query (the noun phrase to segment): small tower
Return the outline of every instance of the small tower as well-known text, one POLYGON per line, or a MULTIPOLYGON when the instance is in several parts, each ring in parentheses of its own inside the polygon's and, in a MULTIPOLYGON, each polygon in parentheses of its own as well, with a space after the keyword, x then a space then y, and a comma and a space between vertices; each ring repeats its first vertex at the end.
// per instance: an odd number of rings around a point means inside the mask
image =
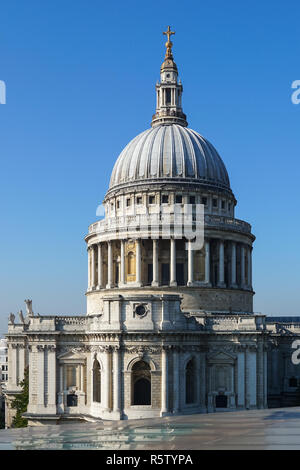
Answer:
POLYGON ((152 118, 152 127, 164 124, 178 124, 186 127, 188 124, 186 120, 186 116, 182 110, 182 96, 183 88, 181 82, 178 82, 178 73, 177 66, 173 59, 172 50, 173 43, 169 40, 171 35, 175 34, 168 25, 168 30, 164 33, 168 39, 165 45, 166 47, 166 52, 165 59, 161 67, 160 74, 160 82, 156 84, 156 94, 157 96, 156 111, 152 118))

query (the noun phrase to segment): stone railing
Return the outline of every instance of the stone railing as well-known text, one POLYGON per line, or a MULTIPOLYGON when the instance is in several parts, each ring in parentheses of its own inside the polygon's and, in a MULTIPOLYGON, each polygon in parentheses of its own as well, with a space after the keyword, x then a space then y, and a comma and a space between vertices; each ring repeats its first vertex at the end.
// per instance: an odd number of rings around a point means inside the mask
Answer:
POLYGON ((222 315, 198 315, 194 315, 197 322, 203 326, 205 330, 220 331, 252 331, 261 330, 265 329, 265 325, 264 321, 263 316, 257 315, 251 315, 247 314, 235 315, 226 314, 222 315))
POLYGON ((246 233, 251 233, 251 225, 248 223, 239 219, 228 217, 223 216, 206 214, 205 217, 205 225, 211 227, 221 228, 235 230, 246 233))
MULTIPOLYGON (((89 226, 89 234, 104 234, 105 232, 118 231, 131 231, 148 229, 150 222, 147 222, 147 216, 138 214, 136 215, 127 215, 119 217, 120 216, 106 218, 94 223, 89 226)), ((245 233, 251 233, 251 225, 244 221, 237 219, 223 216, 206 214, 204 218, 205 227, 210 228, 224 229, 237 231, 245 233)), ((153 218, 151 221, 152 226, 156 226, 160 227, 167 222, 161 218, 159 214, 156 215, 152 214, 153 218)), ((170 214, 169 224, 174 227, 174 214, 170 214)))
POLYGON ((63 317, 58 316, 56 317, 55 318, 55 324, 56 330, 63 331, 69 331, 82 330, 83 327, 87 327, 90 323, 90 319, 86 316, 61 316, 63 317))

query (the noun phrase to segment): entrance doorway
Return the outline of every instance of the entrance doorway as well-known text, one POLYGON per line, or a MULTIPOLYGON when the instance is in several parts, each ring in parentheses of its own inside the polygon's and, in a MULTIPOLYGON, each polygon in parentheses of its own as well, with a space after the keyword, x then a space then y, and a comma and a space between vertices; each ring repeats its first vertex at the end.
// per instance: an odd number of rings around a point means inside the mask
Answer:
POLYGON ((225 395, 217 395, 216 398, 216 408, 227 408, 227 396, 225 395))

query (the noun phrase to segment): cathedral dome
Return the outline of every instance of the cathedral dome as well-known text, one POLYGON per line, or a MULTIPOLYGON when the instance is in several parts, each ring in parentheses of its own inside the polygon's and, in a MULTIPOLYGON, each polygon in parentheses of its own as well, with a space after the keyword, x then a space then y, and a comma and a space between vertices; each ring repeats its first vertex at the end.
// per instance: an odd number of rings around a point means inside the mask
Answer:
POLYGON ((110 181, 110 189, 129 184, 147 181, 185 182, 212 186, 230 191, 230 183, 226 168, 220 156, 211 143, 195 131, 181 125, 175 124, 159 125, 145 131, 137 136, 124 148, 114 166, 110 181))

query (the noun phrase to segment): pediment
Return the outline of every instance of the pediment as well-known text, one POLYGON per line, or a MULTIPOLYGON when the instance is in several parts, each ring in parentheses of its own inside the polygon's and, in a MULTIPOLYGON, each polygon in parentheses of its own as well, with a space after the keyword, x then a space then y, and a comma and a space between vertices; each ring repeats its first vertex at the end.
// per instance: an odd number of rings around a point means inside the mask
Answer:
POLYGON ((58 359, 62 361, 69 361, 73 362, 80 361, 84 361, 86 357, 77 351, 75 351, 71 350, 63 353, 58 356, 58 359))
POLYGON ((230 353, 220 350, 221 351, 217 351, 211 352, 208 356, 208 360, 211 362, 218 363, 222 363, 226 362, 226 363, 230 362, 234 362, 236 358, 236 356, 230 353))

